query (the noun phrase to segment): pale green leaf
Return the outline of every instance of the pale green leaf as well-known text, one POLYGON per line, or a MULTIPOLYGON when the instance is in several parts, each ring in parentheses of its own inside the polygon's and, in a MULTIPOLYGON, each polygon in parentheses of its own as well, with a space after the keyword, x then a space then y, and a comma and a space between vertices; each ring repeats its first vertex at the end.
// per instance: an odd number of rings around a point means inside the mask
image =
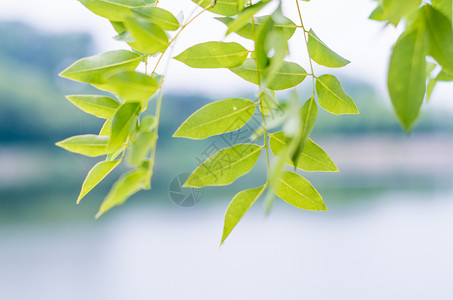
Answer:
POLYGON ((404 17, 409 15, 417 9, 420 5, 422 1, 420 0, 382 0, 382 4, 383 10, 387 20, 396 26, 400 21, 404 17))
POLYGON ((96 164, 89 172, 86 177, 84 181, 80 192, 77 200, 77 204, 79 204, 83 197, 86 195, 95 187, 110 173, 116 168, 121 161, 120 160, 116 161, 103 161, 96 164))
POLYGON ((322 75, 316 79, 316 89, 318 96, 318 101, 320 106, 329 112, 336 115, 345 114, 358 114, 359 112, 354 102, 350 96, 346 93, 338 80, 335 76, 331 75, 322 75))
POLYGON ((137 102, 127 102, 122 105, 117 111, 114 116, 112 120, 112 131, 110 139, 108 144, 108 148, 111 152, 115 151, 121 147, 127 140, 131 132, 133 131, 137 124, 138 116, 141 108, 141 104, 137 102))
POLYGON ((232 32, 236 32, 242 28, 248 23, 249 23, 252 17, 266 5, 269 1, 261 1, 244 9, 242 12, 240 12, 236 18, 231 20, 232 21, 228 23, 228 29, 226 35, 230 34, 232 32))
POLYGON ((80 135, 72 137, 56 143, 56 145, 68 151, 80 154, 87 156, 94 157, 104 155, 109 153, 107 146, 109 138, 108 136, 101 136, 89 134, 84 135, 80 135))
MULTIPOLYGON (((254 17, 254 21, 253 24, 251 20, 240 29, 235 31, 234 32, 241 36, 245 38, 254 40, 255 36, 254 31, 259 31, 263 25, 265 20, 271 16, 261 16, 259 17, 254 17)), ((282 36, 285 40, 289 40, 293 35, 297 27, 297 25, 288 18, 284 17, 282 19, 279 23, 275 22, 273 29, 273 32, 275 32, 282 36)), ((216 19, 222 22, 227 25, 235 19, 228 17, 217 17, 216 19)))
POLYGON ((451 21, 440 12, 429 5, 425 5, 422 9, 426 24, 425 28, 420 27, 419 31, 425 29, 428 37, 428 54, 432 56, 444 69, 450 72, 453 72, 453 30, 451 21))
POLYGON ((239 66, 244 63, 248 55, 249 51, 239 44, 234 42, 207 42, 195 45, 189 48, 174 58, 175 59, 180 61, 193 68, 233 68, 239 66))
MULTIPOLYGON (((273 78, 271 82, 266 83, 266 87, 272 90, 282 90, 291 88, 296 86, 302 82, 307 76, 307 72, 301 67, 296 63, 284 61, 277 71, 273 74, 273 78)), ((256 63, 254 59, 247 59, 242 65, 236 68, 230 69, 231 71, 245 80, 258 85, 258 76, 256 63)))
MULTIPOLYGON (((198 4, 203 8, 213 7, 208 9, 210 12, 226 16, 234 16, 243 8, 239 9, 238 4, 238 0, 217 0, 215 1, 215 5, 216 6, 212 7, 212 0, 191 0, 194 2, 198 4)), ((243 0, 241 3, 244 4, 243 0)))
POLYGON ((62 77, 77 81, 79 81, 94 84, 102 84, 104 75, 109 72, 132 71, 136 69, 140 62, 142 57, 139 55, 133 52, 125 50, 114 50, 116 51, 111 51, 89 57, 83 58, 77 61, 59 74, 62 77))
POLYGON ((263 186, 242 191, 235 195, 228 207, 225 214, 224 226, 221 244, 224 242, 238 223, 249 209, 256 201, 263 192, 267 186, 263 186))
POLYGON ((112 74, 111 76, 107 77, 102 85, 97 85, 98 88, 115 93, 122 101, 138 101, 142 103, 142 106, 146 106, 148 101, 154 93, 158 90, 159 86, 157 82, 153 77, 134 71, 126 71, 112 74))
POLYGON ((85 112, 93 115, 97 117, 107 119, 111 118, 116 111, 120 104, 115 100, 109 97, 96 95, 70 95, 65 97, 76 106, 85 112))
POLYGON ((291 154, 291 159, 294 165, 297 165, 305 144, 311 133, 316 121, 318 109, 315 101, 312 96, 303 106, 300 110, 299 115, 298 124, 299 124, 296 136, 292 138, 294 138, 297 145, 294 152, 289 154, 291 154))
POLYGON ((150 6, 145 7, 135 8, 131 10, 138 16, 148 19, 152 23, 158 25, 161 29, 166 30, 172 31, 177 30, 180 26, 179 22, 174 15, 170 12, 164 9, 158 7, 150 6))
POLYGON ((168 47, 169 43, 167 34, 157 25, 148 21, 144 19, 138 18, 127 18, 124 23, 128 31, 133 38, 134 42, 128 44, 133 48, 133 49, 142 53, 149 55, 153 55, 160 52, 164 51, 168 47))
POLYGON ((250 119, 252 117, 255 110, 255 103, 249 100, 237 98, 232 98, 211 103, 203 107, 191 115, 177 130, 173 136, 176 137, 184 137, 194 139, 203 139, 211 136, 233 131, 237 130, 246 124, 250 119))
POLYGON ((426 41, 425 34, 423 29, 416 29, 409 33, 404 34, 399 38, 394 47, 389 66, 388 83, 389 93, 397 116, 404 129, 409 132, 416 120, 418 116, 420 108, 423 102, 426 88, 426 62, 425 58, 426 48, 426 41))
POLYGON ((122 204, 130 197, 139 191, 145 188, 147 183, 148 175, 148 170, 140 168, 129 172, 121 176, 119 180, 115 183, 105 199, 101 205, 99 210, 95 217, 98 218, 107 211, 114 207, 122 204))
POLYGON ((337 68, 345 66, 350 63, 350 61, 342 57, 333 51, 326 45, 320 40, 313 30, 310 30, 308 36, 308 49, 310 56, 310 58, 320 65, 326 66, 332 68, 337 68))
MULTIPOLYGON (((307 139, 305 145, 297 163, 297 168, 306 171, 316 171, 337 172, 338 168, 324 150, 310 139, 307 139)), ((271 135, 270 142, 270 147, 274 155, 278 155, 287 144, 286 139, 283 132, 278 132, 271 135)), ((294 166, 294 165, 288 156, 287 161, 288 165, 294 166)))
POLYGON ((138 132, 129 144, 128 155, 128 161, 130 165, 136 166, 140 166, 147 158, 147 156, 152 148, 155 138, 155 134, 152 132, 138 132))
POLYGON ((104 123, 99 133, 100 136, 110 136, 111 134, 111 127, 112 121, 111 119, 107 119, 104 123))
POLYGON ((220 150, 210 157, 199 166, 195 170, 189 177, 182 187, 193 187, 214 186, 227 185, 233 182, 238 178, 251 170, 255 164, 263 147, 253 144, 239 144, 232 147, 223 149, 220 150))
POLYGON ((100 16, 108 19, 112 21, 122 21, 125 17, 129 16, 133 16, 131 9, 132 8, 138 7, 146 5, 150 3, 150 1, 142 0, 78 0, 85 6, 94 13, 100 16))
POLYGON ((323 211, 327 210, 321 196, 317 191, 312 185, 312 184, 300 175, 289 171, 284 171, 281 175, 280 180, 280 184, 278 188, 274 193, 283 200, 292 205, 299 208, 309 210, 319 211, 323 211))

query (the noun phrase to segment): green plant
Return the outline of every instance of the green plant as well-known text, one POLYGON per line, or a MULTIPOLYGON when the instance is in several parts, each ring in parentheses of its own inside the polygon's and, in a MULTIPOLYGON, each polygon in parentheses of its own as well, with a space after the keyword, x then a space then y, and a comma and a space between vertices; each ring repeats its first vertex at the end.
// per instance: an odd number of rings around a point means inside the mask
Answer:
MULTIPOLYGON (((250 142, 238 144, 218 151, 201 164, 186 181, 184 187, 195 187, 228 185, 252 169, 261 153, 265 152, 267 164, 267 179, 262 186, 244 190, 235 195, 226 212, 222 244, 247 210, 264 194, 267 210, 272 206, 275 195, 298 208, 312 210, 326 210, 322 197, 310 183, 296 170, 337 172, 338 169, 323 149, 309 138, 315 124, 318 106, 335 115, 359 113, 354 102, 343 89, 339 80, 331 74, 314 74, 314 63, 331 68, 338 68, 347 65, 349 61, 332 51, 315 33, 304 26, 299 0, 272 1, 218 0, 193 0, 199 7, 183 22, 168 11, 158 7, 158 0, 79 0, 91 11, 109 20, 118 34, 115 38, 128 44, 133 51, 124 50, 112 51, 79 60, 59 74, 66 78, 90 84, 99 89, 113 93, 116 98, 94 95, 78 95, 66 97, 75 105, 86 112, 106 120, 98 135, 82 135, 69 138, 56 144, 64 149, 87 156, 105 156, 104 160, 95 165, 86 176, 77 203, 125 159, 131 170, 120 177, 106 197, 99 210, 98 217, 113 207, 124 203, 130 196, 143 189, 149 189, 153 170, 163 98, 162 94, 165 74, 157 74, 156 70, 170 51, 181 33, 200 15, 207 11, 219 15, 215 19, 227 25, 227 35, 235 34, 252 41, 254 46, 251 50, 235 42, 210 41, 192 46, 173 58, 193 68, 226 68, 257 87, 256 99, 229 98, 211 103, 201 108, 185 120, 173 136, 194 139, 201 139, 241 129, 251 118, 257 109, 260 113, 260 125, 250 138, 250 142), (302 31, 304 39, 299 43, 309 55, 309 72, 294 62, 287 61, 288 43, 297 29, 302 31), (294 91, 286 102, 279 103, 276 91, 296 88, 308 76, 312 81, 312 95, 303 102, 294 91), (282 7, 283 3, 294 7, 300 14, 296 22, 284 16, 282 7), (155 116, 142 116, 150 104, 155 107, 155 116), (140 64, 145 64, 145 73, 136 71, 140 64), (270 14, 262 14, 263 9, 272 10, 270 14), (158 92, 155 103, 149 99, 158 92), (271 166, 271 153, 276 157, 271 166), (287 171, 285 165, 292 166, 292 171, 287 171), (273 117, 276 110, 280 112, 279 117, 273 117)), ((396 45, 390 66, 389 87, 395 108, 404 127, 408 130, 418 112, 420 95, 425 89, 425 55, 429 53, 446 69, 453 56, 441 55, 445 45, 419 46, 420 31, 432 41, 440 33, 427 29, 426 22, 434 22, 441 26, 450 39, 451 25, 447 30, 446 17, 439 21, 435 17, 440 13, 429 4, 424 4, 413 17, 412 6, 399 7, 397 0, 382 0, 373 15, 374 19, 388 20, 396 25, 403 16, 408 24, 407 29, 396 45), (396 77, 395 74, 405 74, 408 51, 417 52, 416 67, 408 75, 417 78, 396 77), (410 93, 403 98, 400 93, 410 93)), ((442 73, 430 81, 430 87, 443 78, 442 73)))

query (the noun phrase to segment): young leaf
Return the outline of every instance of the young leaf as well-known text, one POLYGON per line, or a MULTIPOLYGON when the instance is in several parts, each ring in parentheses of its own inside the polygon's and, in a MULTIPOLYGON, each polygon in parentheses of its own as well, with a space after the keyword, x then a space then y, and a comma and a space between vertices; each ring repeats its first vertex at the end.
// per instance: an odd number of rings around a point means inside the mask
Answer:
POLYGON ((318 94, 318 101, 320 106, 329 112, 336 115, 345 114, 358 114, 359 112, 354 102, 350 96, 345 92, 340 83, 336 77, 332 75, 323 75, 318 77, 316 81, 316 90, 318 94))
POLYGON ((226 35, 230 34, 232 32, 236 32, 245 26, 255 14, 263 8, 269 1, 261 1, 244 9, 243 11, 239 13, 237 17, 230 22, 228 24, 228 29, 226 35))
POLYGON ((125 50, 114 50, 116 51, 111 51, 89 57, 83 58, 77 61, 59 74, 62 77, 77 81, 94 84, 102 84, 104 75, 108 72, 131 71, 136 69, 139 64, 142 57, 139 55, 133 52, 125 50))
POLYGON ((85 112, 93 115, 97 117, 107 119, 111 118, 116 111, 120 104, 115 100, 109 97, 104 96, 92 95, 70 95, 65 97, 76 106, 85 112))
POLYGON ((310 135, 315 123, 317 116, 318 109, 315 101, 313 97, 304 104, 299 113, 299 127, 296 135, 294 138, 297 145, 295 149, 294 153, 290 153, 291 155, 291 159, 294 165, 297 165, 302 152, 306 142, 310 135))
POLYGON ((402 18, 409 15, 419 7, 422 1, 420 0, 403 0, 405 1, 397 0, 382 0, 382 4, 383 10, 387 20, 389 20, 393 25, 397 26, 402 18))
MULTIPOLYGON (((428 38, 428 54, 432 56, 443 68, 449 72, 453 72, 453 30, 451 21, 440 12, 429 5, 424 5, 422 9, 426 24, 425 28, 428 38)), ((424 30, 420 25, 419 30, 424 30)))
MULTIPOLYGON (((241 29, 233 31, 242 37, 249 39, 254 40, 255 36, 253 32, 255 31, 259 31, 263 25, 265 20, 271 16, 262 16, 258 17, 254 17, 254 24, 250 19, 241 29)), ((282 36, 285 40, 289 40, 293 35, 297 27, 297 25, 289 19, 283 16, 278 23, 274 21, 273 33, 274 32, 282 36)), ((229 17, 217 17, 216 19, 222 22, 228 26, 234 19, 229 17)))
POLYGON ((149 55, 153 55, 159 52, 163 51, 168 47, 169 43, 167 34, 157 25, 150 22, 144 19, 136 18, 131 18, 126 19, 124 23, 128 31, 133 38, 134 42, 129 44, 133 49, 145 54, 149 55))
MULTIPOLYGON (((205 8, 212 7, 208 9, 210 12, 226 16, 233 16, 237 14, 243 8, 238 5, 239 4, 238 0, 219 0, 215 1, 215 4, 213 8, 212 6, 212 0, 191 0, 194 2, 198 4, 203 8, 205 8)), ((244 2, 241 3, 244 4, 244 2)))
POLYGON ((332 68, 337 68, 345 66, 350 63, 350 61, 342 57, 333 51, 326 45, 320 40, 313 30, 310 30, 308 36, 308 49, 310 56, 310 58, 314 60, 318 64, 332 68))
POLYGON ((390 60, 388 79, 388 87, 393 106, 400 122, 406 132, 409 132, 417 118, 424 98, 426 88, 425 84, 426 78, 426 62, 425 58, 426 50, 426 43, 425 32, 421 27, 408 33, 403 34, 396 43, 393 49, 393 53, 390 60))
POLYGON ((182 187, 193 187, 214 186, 227 185, 233 182, 238 178, 251 170, 255 164, 263 147, 253 144, 239 144, 232 147, 223 149, 220 150, 210 157, 199 166, 195 170, 189 177, 182 187))
MULTIPOLYGON (((282 90, 291 88, 296 86, 302 82, 307 76, 307 72, 301 67, 296 63, 284 61, 277 71, 273 75, 273 80, 267 83, 266 87, 272 90, 282 90)), ((231 71, 245 80, 258 85, 258 79, 257 68, 256 63, 254 59, 247 59, 242 65, 236 68, 230 69, 231 71)))
POLYGON ((312 184, 300 175, 289 171, 283 171, 280 180, 280 184, 278 188, 274 193, 283 200, 292 205, 299 208, 309 210, 319 211, 323 211, 327 210, 321 196, 317 191, 312 185, 312 184))
POLYGON ((120 160, 116 161, 103 161, 96 164, 89 172, 86 177, 84 181, 80 192, 77 200, 77 204, 79 204, 83 197, 87 194, 96 186, 110 173, 116 168, 121 161, 120 160))
POLYGON ((146 160, 147 156, 151 149, 155 140, 155 136, 154 132, 138 132, 132 140, 129 147, 128 157, 128 161, 130 165, 136 166, 140 166, 144 160, 146 160))
POLYGON ((207 42, 195 45, 189 48, 174 58, 175 59, 180 61, 193 68, 233 68, 239 66, 244 63, 248 55, 249 51, 239 44, 234 42, 207 42))
POLYGON ((135 127, 137 123, 139 113, 141 108, 141 104, 137 102, 127 102, 122 105, 115 114, 112 120, 112 133, 108 144, 108 148, 110 152, 116 151, 118 149, 124 144, 132 131, 135 127))
POLYGON ((203 139, 211 136, 233 131, 237 130, 246 124, 250 119, 252 117, 255 110, 255 103, 249 100, 236 98, 231 98, 211 103, 203 107, 191 115, 177 130, 172 137, 184 137, 194 139, 203 139))
POLYGON ((111 134, 111 123, 112 123, 111 119, 107 119, 104 123, 99 133, 99 136, 110 136, 111 134))
POLYGON ((235 227, 252 205, 253 205, 263 192, 267 186, 263 186, 259 187, 242 191, 235 195, 228 207, 225 214, 224 226, 221 244, 223 243, 235 227))
POLYGON ((180 26, 179 22, 174 15, 170 12, 164 9, 158 7, 150 6, 134 8, 131 10, 138 16, 144 18, 157 25, 162 29, 172 31, 177 30, 180 26))
POLYGON ((121 100, 126 101, 140 101, 142 104, 142 106, 146 106, 147 102, 156 91, 160 87, 156 80, 152 77, 135 71, 126 71, 124 72, 118 72, 106 78, 104 83, 97 87, 101 89, 109 91, 115 93, 121 100))
MULTIPOLYGON (((297 163, 297 168, 306 171, 316 171, 337 172, 338 168, 324 150, 310 139, 307 140, 304 147, 299 159, 297 163)), ((270 139, 270 147, 274 155, 278 155, 287 144, 286 139, 283 132, 278 132, 273 134, 270 139)), ((294 166, 294 165, 288 156, 287 161, 288 165, 294 166)))
POLYGON ((74 136, 59 142, 56 145, 68 151, 80 154, 87 156, 94 157, 104 155, 110 153, 107 149, 107 145, 109 138, 106 136, 100 136, 89 134, 84 135, 74 136))
POLYGON ((140 168, 122 175, 119 180, 115 183, 107 196, 101 205, 99 210, 95 217, 98 218, 107 211, 114 207, 122 204, 130 197, 145 187, 148 176, 147 177, 148 170, 140 168))
POLYGON ((144 6, 149 3, 149 1, 141 0, 78 0, 85 6, 94 13, 100 16, 108 19, 112 21, 122 21, 125 17, 133 15, 130 9, 136 7, 144 6))

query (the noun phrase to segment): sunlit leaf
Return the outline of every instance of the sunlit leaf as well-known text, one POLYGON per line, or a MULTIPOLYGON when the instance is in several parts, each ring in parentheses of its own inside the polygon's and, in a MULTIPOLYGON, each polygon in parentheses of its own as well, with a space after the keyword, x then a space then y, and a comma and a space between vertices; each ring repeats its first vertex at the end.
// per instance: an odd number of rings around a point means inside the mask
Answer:
POLYGON ((115 100, 109 97, 96 95, 70 95, 65 97, 76 106, 85 112, 93 115, 97 117, 107 119, 111 118, 116 111, 120 104, 115 100))
POLYGON ((137 123, 138 118, 138 114, 141 108, 141 104, 137 102, 127 102, 122 105, 117 111, 114 116, 112 120, 112 131, 110 139, 108 144, 108 148, 111 152, 118 149, 125 143, 133 129, 134 129, 137 123))
POLYGON ((308 36, 308 49, 310 56, 310 58, 314 60, 318 64, 332 68, 337 68, 345 66, 350 63, 350 61, 342 57, 333 51, 326 45, 320 40, 313 30, 310 30, 308 36))
POLYGON ((256 201, 263 192, 267 186, 259 187, 242 191, 235 195, 233 199, 230 203, 226 211, 225 216, 223 233, 221 243, 222 244, 226 239, 238 223, 249 209, 256 201))
POLYGON ((316 89, 318 96, 318 101, 320 106, 329 112, 336 115, 345 114, 358 114, 359 112, 354 102, 350 96, 346 93, 338 80, 335 76, 331 75, 322 75, 316 79, 316 89))
POLYGON ((291 154, 291 159, 294 165, 297 165, 301 155, 306 142, 314 126, 317 116, 318 109, 315 101, 312 96, 303 106, 300 110, 299 115, 298 129, 296 135, 292 138, 296 140, 295 142, 297 145, 294 152, 289 154, 291 154))
MULTIPOLYGON (((278 71, 275 72, 272 81, 267 83, 266 87, 272 90, 282 90, 291 88, 296 86, 302 82, 307 76, 307 72, 301 67, 297 64, 292 62, 288 62, 284 61, 280 67, 278 71)), ((229 69, 234 73, 247 81, 252 82, 250 83, 258 84, 258 75, 257 70, 256 63, 254 59, 247 59, 242 65, 236 68, 229 69)))
POLYGON ((148 19, 152 23, 158 25, 161 29, 166 30, 172 31, 177 30, 180 26, 179 22, 174 15, 170 12, 164 9, 158 7, 150 6, 135 8, 131 10, 138 16, 148 19))
POLYGON ((233 131, 238 129, 245 125, 250 119, 252 117, 255 110, 255 103, 249 100, 236 98, 231 98, 211 103, 203 107, 191 115, 176 131, 173 136, 176 137, 184 137, 194 139, 203 139, 211 136, 233 131))
POLYGON ((451 24, 452 23, 453 7, 453 1, 451 0, 432 0, 432 6, 446 16, 451 24))
POLYGON ((275 192, 278 197, 290 204, 294 206, 302 209, 318 211, 323 211, 327 210, 321 196, 317 191, 312 185, 312 184, 300 175, 289 171, 283 171, 280 180, 280 184, 278 188, 275 192))
POLYGON ((175 59, 180 61, 193 68, 233 68, 241 65, 247 58, 249 51, 239 44, 232 42, 206 42, 204 43, 198 44, 189 48, 174 58, 175 59))
POLYGON ((420 0, 403 0, 405 1, 397 0, 382 0, 382 4, 383 10, 387 20, 396 26, 400 21, 403 17, 407 16, 417 9, 420 5, 422 1, 420 0))
POLYGON ((426 86, 425 87, 426 77, 426 62, 425 58, 426 48, 426 39, 424 30, 421 28, 402 35, 395 44, 391 58, 389 67, 388 84, 389 93, 396 113, 399 120, 404 129, 409 132, 417 118, 424 98, 426 86))
POLYGON ((107 150, 107 146, 109 138, 108 136, 101 136, 89 134, 84 135, 80 135, 72 137, 56 143, 56 145, 68 151, 92 157, 100 156, 109 153, 107 150))
POLYGON ((242 12, 240 12, 236 18, 231 20, 232 21, 228 23, 228 29, 226 35, 230 34, 232 32, 236 32, 242 28, 248 23, 249 23, 252 17, 266 5, 269 1, 261 1, 244 9, 242 12))
POLYGON ((119 180, 115 183, 107 196, 102 203, 98 212, 95 217, 98 218, 107 211, 114 207, 122 204, 130 197, 145 187, 148 176, 148 171, 144 169, 140 168, 122 175, 119 180))
POLYGON ((186 187, 193 187, 214 186, 227 185, 233 182, 238 178, 251 170, 255 164, 263 147, 253 144, 239 144, 232 147, 223 149, 220 150, 210 157, 199 166, 195 170, 189 177, 183 186, 186 187))
POLYGON ((86 177, 84 181, 79 195, 77 201, 77 205, 81 201, 83 197, 87 194, 95 187, 110 173, 116 168, 121 161, 120 160, 116 161, 103 161, 96 164, 89 172, 86 177))
POLYGON ((154 132, 138 132, 134 137, 129 144, 128 155, 128 161, 130 165, 136 166, 140 166, 146 158, 152 147, 155 139, 155 135, 154 132))
POLYGON ((58 75, 72 80, 95 84, 102 84, 104 75, 108 72, 131 71, 136 69, 139 64, 142 57, 139 55, 133 52, 125 50, 114 50, 116 51, 111 51, 78 60, 58 75))
MULTIPOLYGON (((319 171, 336 172, 339 170, 334 163, 325 151, 318 145, 311 140, 312 139, 307 139, 305 145, 297 163, 297 168, 306 171, 319 171)), ((274 155, 278 155, 287 144, 286 139, 283 132, 278 132, 273 134, 270 139, 270 147, 274 155)), ((288 165, 294 166, 294 165, 288 156, 287 161, 288 165)))
POLYGON ((122 21, 125 17, 133 15, 131 9, 132 8, 138 7, 146 5, 150 3, 150 1, 142 0, 78 0, 85 6, 94 13, 98 15, 106 18, 112 21, 122 21))
MULTIPOLYGON (((208 9, 211 12, 222 15, 227 16, 233 16, 237 14, 240 10, 238 6, 238 0, 217 0, 215 1, 215 5, 216 6, 212 7, 212 0, 191 0, 194 2, 198 4, 203 8, 213 7, 208 9)), ((240 3, 244 4, 244 1, 240 3)))
POLYGON ((163 51, 168 47, 169 43, 167 34, 157 25, 144 19, 136 18, 127 18, 124 23, 128 31, 133 38, 134 42, 129 44, 133 49, 145 54, 149 55, 153 55, 159 52, 163 51))

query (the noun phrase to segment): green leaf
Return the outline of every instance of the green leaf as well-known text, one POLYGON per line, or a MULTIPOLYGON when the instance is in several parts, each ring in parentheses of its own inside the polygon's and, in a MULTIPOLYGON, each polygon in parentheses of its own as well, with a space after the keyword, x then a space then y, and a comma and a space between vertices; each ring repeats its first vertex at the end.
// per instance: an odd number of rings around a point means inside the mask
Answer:
POLYGON ((109 72, 132 71, 136 69, 140 62, 142 57, 139 55, 133 52, 125 50, 114 50, 116 51, 111 51, 89 57, 83 58, 77 61, 59 74, 62 77, 77 81, 94 84, 102 84, 104 75, 109 72))
POLYGON ((141 166, 142 162, 146 160, 148 154, 152 148, 155 138, 154 132, 138 132, 131 141, 129 145, 128 160, 129 164, 135 166, 141 166))
POLYGON ((148 176, 148 170, 140 168, 122 175, 119 180, 115 183, 107 196, 101 205, 99 210, 95 217, 98 218, 103 214, 109 210, 114 207, 122 204, 130 197, 139 191, 143 189, 146 185, 147 180, 148 176))
POLYGON ((220 150, 210 157, 199 166, 195 170, 189 177, 182 187, 193 187, 214 186, 227 185, 233 182, 238 178, 251 170, 255 164, 263 147, 253 144, 239 144, 232 147, 223 149, 220 150))
POLYGON ((451 21, 440 12, 429 5, 425 5, 422 9, 426 24, 425 28, 420 27, 419 25, 420 31, 425 29, 428 37, 428 54, 432 56, 444 69, 450 72, 453 72, 453 30, 451 21))
POLYGON ((231 98, 211 103, 203 107, 191 115, 177 130, 172 137, 184 137, 194 139, 203 139, 211 136, 233 131, 237 130, 246 124, 250 119, 252 117, 255 110, 255 103, 249 100, 236 98, 231 98))
POLYGON ((295 149, 294 153, 291 153, 291 159, 294 165, 297 165, 305 144, 311 133, 316 121, 318 109, 315 101, 313 97, 312 97, 304 104, 299 113, 299 123, 297 135, 294 138, 297 145, 296 149, 295 149))
POLYGON ((164 9, 158 7, 150 6, 145 7, 135 8, 131 10, 138 16, 148 19, 152 23, 158 25, 161 29, 166 30, 172 31, 177 30, 180 26, 179 22, 174 15, 170 12, 164 9))
POLYGON ((345 114, 358 114, 359 112, 354 102, 350 96, 346 93, 338 80, 335 76, 331 75, 323 75, 318 77, 316 81, 316 89, 318 96, 318 101, 320 106, 329 112, 336 115, 345 114))
POLYGON ((222 244, 226 239, 238 223, 249 209, 256 201, 263 192, 267 186, 263 186, 242 191, 235 195, 233 199, 230 203, 226 211, 224 223, 224 227, 223 232, 221 243, 222 244))
POLYGON ((386 16, 385 15, 384 10, 381 4, 379 4, 375 10, 372 13, 369 17, 369 19, 375 20, 378 21, 384 21, 386 20, 386 16))
MULTIPOLYGON (((250 21, 245 24, 240 30, 233 31, 244 38, 254 40, 255 37, 253 32, 253 28, 255 28, 255 31, 259 31, 263 25, 265 20, 271 16, 262 16, 258 17, 254 17, 254 24, 250 21)), ((288 18, 283 17, 278 23, 274 21, 273 33, 275 32, 282 36, 285 40, 289 40, 293 35, 297 27, 297 25, 288 18)), ((227 25, 235 19, 228 17, 217 17, 216 19, 222 22, 227 25)))
MULTIPOLYGON (((296 86, 302 82, 307 76, 307 72, 301 67, 296 63, 284 61, 277 71, 274 73, 272 81, 267 83, 266 87, 272 90, 282 90, 291 88, 296 86)), ((254 59, 247 59, 242 65, 236 68, 230 69, 231 71, 245 80, 258 85, 258 75, 257 70, 256 63, 254 59)))
POLYGON ((280 184, 278 188, 274 193, 283 200, 292 205, 299 208, 309 210, 319 211, 323 211, 327 210, 321 196, 308 180, 304 178, 298 174, 287 171, 283 171, 280 180, 280 184))
POLYGON ((111 123, 112 123, 111 119, 107 119, 103 125, 99 133, 100 136, 110 136, 111 134, 111 123))
POLYGON ((125 71, 116 73, 106 78, 104 84, 97 86, 98 88, 109 91, 114 93, 121 99, 125 101, 138 101, 142 103, 142 106, 146 106, 148 101, 154 93, 158 90, 159 86, 156 80, 152 77, 139 72, 131 71, 125 71))
POLYGON ((452 22, 453 8, 453 1, 451 0, 432 0, 432 6, 437 10, 441 12, 446 17, 447 17, 451 25, 452 22))
POLYGON ((122 105, 115 114, 112 120, 112 133, 108 145, 108 149, 112 152, 120 148, 127 140, 130 134, 136 126, 138 118, 139 113, 141 108, 141 104, 137 102, 127 102, 122 105))
POLYGON ((396 43, 393 49, 393 53, 390 61, 388 79, 388 87, 393 106, 400 122, 406 132, 410 131, 418 116, 420 108, 423 102, 426 88, 426 62, 425 58, 426 48, 426 41, 425 34, 423 29, 416 29, 411 32, 403 34, 396 43))
MULTIPOLYGON (((210 12, 226 16, 234 16, 240 11, 239 6, 238 0, 216 0, 215 2, 215 6, 211 8, 208 9, 210 12)), ((212 6, 212 0, 191 0, 194 2, 198 4, 203 8, 207 8, 212 6)), ((244 4, 244 2, 241 3, 244 4)))
MULTIPOLYGON (((297 168, 306 171, 319 171, 334 172, 338 172, 338 168, 324 150, 310 139, 307 139, 304 147, 299 159, 297 163, 297 168)), ((278 132, 271 135, 270 142, 270 147, 274 155, 278 155, 287 144, 287 138, 285 137, 283 132, 278 132)), ((287 161, 288 165, 294 166, 294 165, 288 156, 287 161)))
POLYGON ((397 0, 382 0, 382 5, 384 13, 386 17, 390 22, 396 26, 400 21, 404 17, 409 15, 417 9, 420 5, 422 1, 420 0, 403 0, 405 1, 397 0))
POLYGON ((155 120, 153 116, 144 116, 140 122, 139 132, 146 132, 151 131, 154 129, 155 125, 155 120))
POLYGON ((77 201, 78 205, 85 195, 86 195, 95 187, 110 173, 118 166, 121 161, 119 160, 117 161, 103 161, 96 164, 89 172, 86 177, 84 181, 79 195, 77 201))
POLYGON ((272 90, 266 89, 264 93, 262 94, 261 99, 261 104, 263 104, 259 106, 260 112, 261 110, 264 115, 269 116, 267 115, 272 115, 275 110, 278 109, 279 103, 278 98, 277 98, 274 90, 272 90))
POLYGON ((124 23, 128 31, 132 37, 134 42, 128 44, 135 50, 148 55, 153 55, 160 52, 164 51, 168 47, 169 43, 167 34, 157 25, 150 22, 144 19, 136 18, 127 18, 124 23))
POLYGON ((310 58, 314 60, 318 64, 332 68, 337 68, 345 66, 350 63, 350 61, 342 57, 333 51, 326 45, 320 40, 313 30, 310 30, 308 36, 308 49, 310 56, 310 58))
POLYGON ((239 13, 237 17, 230 22, 228 24, 228 29, 226 35, 230 34, 232 32, 236 32, 245 26, 257 12, 261 10, 269 1, 261 1, 244 9, 243 11, 239 13))
POLYGON ((233 68, 239 66, 244 63, 248 55, 249 51, 239 44, 234 42, 207 42, 198 44, 189 48, 174 58, 175 59, 180 61, 193 68, 233 68))
POLYGON ((94 13, 100 16, 108 19, 112 21, 122 21, 125 17, 129 16, 133 16, 131 8, 138 7, 146 5, 150 3, 150 1, 140 0, 79 0, 81 3, 94 13))
POLYGON ((92 95, 70 95, 65 97, 76 106, 85 112, 93 115, 97 117, 107 119, 111 118, 116 111, 120 104, 115 100, 109 97, 104 96, 92 95))
POLYGON ((108 137, 89 134, 74 136, 59 142, 56 145, 68 151, 80 154, 87 156, 94 157, 104 155, 110 153, 107 150, 108 137))
POLYGON ((436 80, 437 81, 443 81, 447 82, 449 81, 453 81, 453 74, 447 72, 443 70, 437 75, 436 80))

